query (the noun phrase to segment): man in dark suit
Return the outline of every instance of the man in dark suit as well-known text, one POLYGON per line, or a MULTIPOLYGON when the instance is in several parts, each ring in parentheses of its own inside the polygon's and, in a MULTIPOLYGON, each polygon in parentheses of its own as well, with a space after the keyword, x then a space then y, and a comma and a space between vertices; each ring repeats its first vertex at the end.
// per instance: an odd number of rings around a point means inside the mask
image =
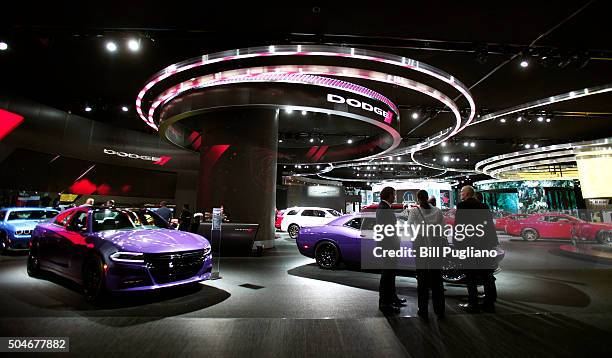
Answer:
MULTIPOLYGON (((400 311, 400 306, 405 305, 406 299, 399 298, 396 293, 395 281, 396 273, 395 267, 396 263, 395 259, 385 258, 384 267, 381 271, 381 275, 379 289, 379 308, 384 314, 397 313, 400 311)), ((397 219, 391 205, 396 200, 396 191, 391 187, 384 187, 380 194, 381 201, 376 211, 376 225, 396 225, 397 219)), ((393 235, 384 237, 379 244, 385 250, 398 250, 400 246, 399 238, 394 234, 393 235)))
MULTIPOLYGON (((459 240, 456 232, 453 246, 458 249, 465 249, 472 246, 475 250, 488 250, 496 248, 499 243, 494 225, 493 218, 488 206, 476 199, 474 188, 470 186, 463 186, 460 192, 462 201, 457 205, 457 209, 455 217, 455 225, 462 225, 466 228, 466 225, 484 225, 483 230, 485 235, 479 236, 476 231, 469 235, 465 234, 463 239, 459 240)), ((466 277, 466 283, 468 291, 468 303, 459 305, 461 309, 471 312, 476 312, 479 310, 477 284, 483 283, 485 296, 483 309, 488 312, 493 312, 495 303, 497 296, 494 273, 495 269, 495 261, 488 258, 469 259, 464 262, 466 277)))

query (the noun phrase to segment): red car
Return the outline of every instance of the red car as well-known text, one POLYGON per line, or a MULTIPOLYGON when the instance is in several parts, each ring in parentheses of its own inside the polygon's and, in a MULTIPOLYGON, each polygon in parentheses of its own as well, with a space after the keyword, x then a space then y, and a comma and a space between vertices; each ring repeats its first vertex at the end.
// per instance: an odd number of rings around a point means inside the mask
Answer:
POLYGON ((506 226, 506 231, 509 235, 520 236, 527 241, 533 241, 544 238, 566 239, 571 240, 573 237, 586 240, 595 240, 601 243, 610 243, 612 240, 612 224, 588 222, 565 214, 555 213, 548 213, 546 214, 534 214, 524 219, 510 221, 506 226))
POLYGON ((494 220, 496 230, 502 231, 506 231, 506 226, 510 221, 521 220, 526 218, 530 216, 529 214, 511 214, 495 219, 494 220))
POLYGON ((280 229, 281 227, 281 223, 284 217, 284 211, 286 210, 277 210, 276 213, 275 223, 275 227, 276 229, 280 229))

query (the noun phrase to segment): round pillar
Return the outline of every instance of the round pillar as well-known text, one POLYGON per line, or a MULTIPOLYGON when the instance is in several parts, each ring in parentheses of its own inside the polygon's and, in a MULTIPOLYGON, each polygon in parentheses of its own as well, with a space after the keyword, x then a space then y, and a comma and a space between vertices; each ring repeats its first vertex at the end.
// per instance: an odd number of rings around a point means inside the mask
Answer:
POLYGON ((255 240, 266 248, 274 247, 274 229, 276 197, 276 179, 278 135, 278 111, 271 109, 250 109, 245 111, 239 109, 224 111, 222 116, 210 113, 200 118, 202 138, 200 150, 200 171, 197 203, 200 210, 211 211, 213 207, 223 207, 232 222, 243 223, 259 223, 259 229, 255 240))

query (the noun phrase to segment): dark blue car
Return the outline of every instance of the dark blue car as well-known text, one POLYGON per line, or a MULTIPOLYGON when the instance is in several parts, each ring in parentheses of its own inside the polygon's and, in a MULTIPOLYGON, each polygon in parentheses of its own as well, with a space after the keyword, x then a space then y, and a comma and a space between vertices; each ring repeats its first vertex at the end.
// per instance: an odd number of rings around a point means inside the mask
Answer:
POLYGON ((4 208, 0 209, 0 231, 1 253, 5 253, 9 250, 27 250, 29 247, 29 242, 33 231, 37 224, 54 217, 58 214, 58 211, 48 208, 17 207, 13 208, 4 208))

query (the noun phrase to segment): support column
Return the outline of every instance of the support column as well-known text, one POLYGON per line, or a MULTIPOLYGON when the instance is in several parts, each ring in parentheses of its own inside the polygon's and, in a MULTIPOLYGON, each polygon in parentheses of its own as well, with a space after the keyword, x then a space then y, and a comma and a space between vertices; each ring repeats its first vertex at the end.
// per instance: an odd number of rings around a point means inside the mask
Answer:
POLYGON ((278 132, 278 115, 277 110, 249 108, 248 111, 236 110, 224 111, 222 119, 216 119, 214 113, 201 118, 202 138, 198 194, 198 210, 210 211, 214 207, 222 206, 232 222, 241 223, 259 223, 259 229, 255 240, 267 248, 274 247, 274 223, 275 217, 278 132))

